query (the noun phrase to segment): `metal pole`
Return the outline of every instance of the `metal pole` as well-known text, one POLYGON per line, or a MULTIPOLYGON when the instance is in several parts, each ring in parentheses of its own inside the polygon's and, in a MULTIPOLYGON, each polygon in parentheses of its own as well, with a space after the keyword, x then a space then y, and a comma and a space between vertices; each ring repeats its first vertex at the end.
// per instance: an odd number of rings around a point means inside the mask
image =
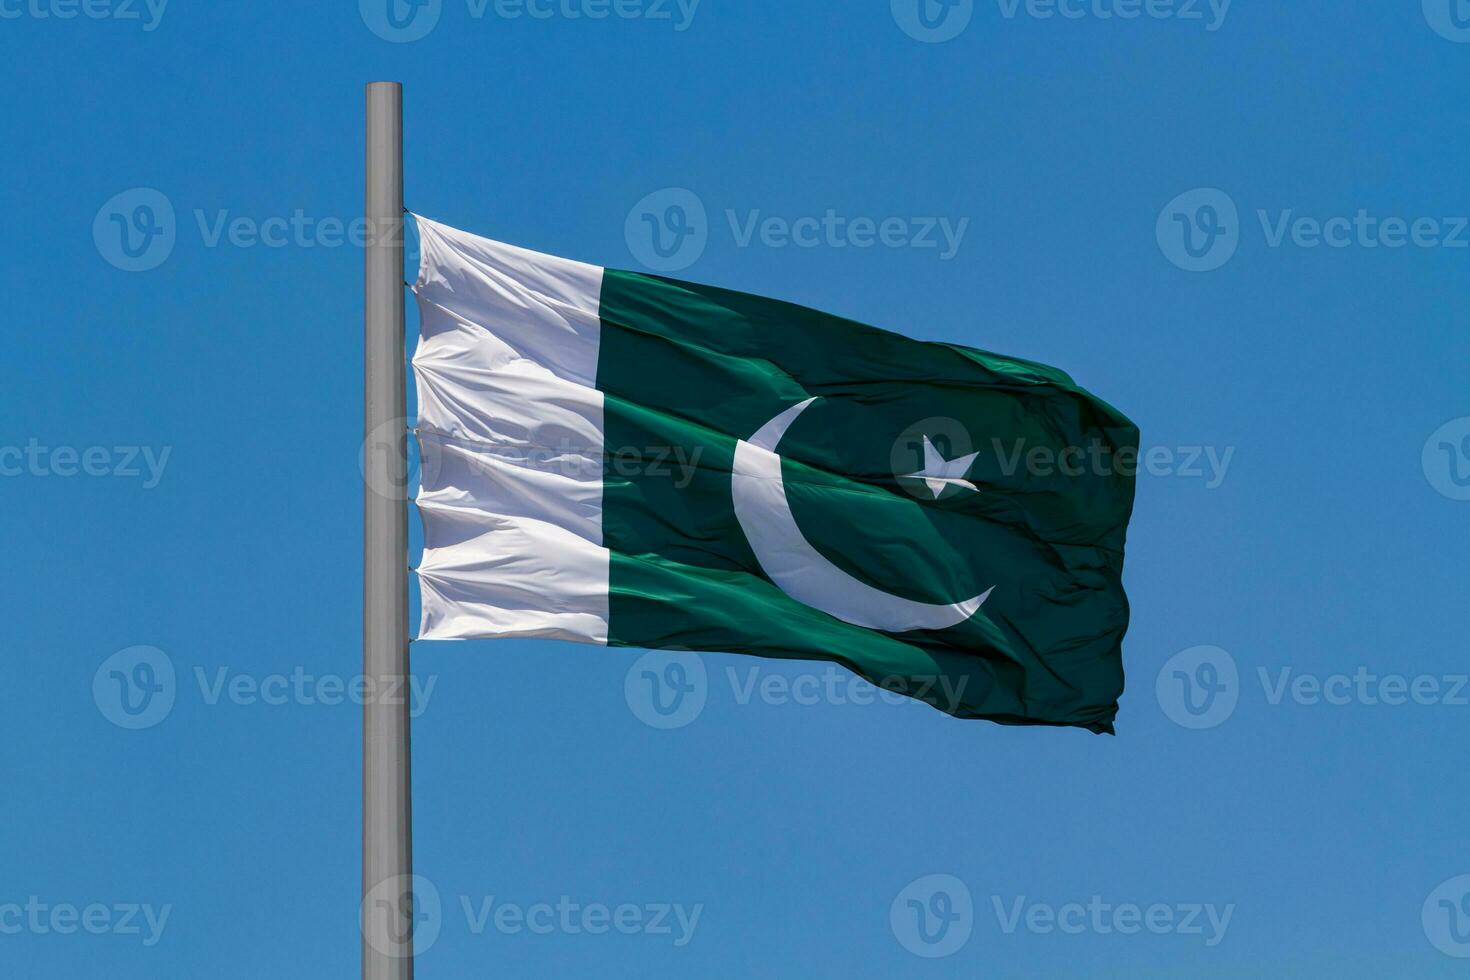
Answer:
POLYGON ((408 672, 407 465, 404 328, 401 84, 376 81, 366 86, 365 404, 363 465, 364 483, 364 674, 370 687, 363 708, 363 900, 360 908, 363 980, 411 980, 413 973, 413 922, 409 704, 403 693, 408 672))

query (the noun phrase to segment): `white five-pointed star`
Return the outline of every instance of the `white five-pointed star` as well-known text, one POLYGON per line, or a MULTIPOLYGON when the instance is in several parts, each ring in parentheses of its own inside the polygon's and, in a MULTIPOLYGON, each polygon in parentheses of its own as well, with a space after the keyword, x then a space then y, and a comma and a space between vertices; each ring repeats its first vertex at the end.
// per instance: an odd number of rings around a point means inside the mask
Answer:
POLYGON ((959 486, 978 493, 978 488, 963 478, 979 454, 978 452, 969 454, 953 460, 945 460, 926 434, 923 438, 924 458, 924 468, 912 474, 902 475, 900 479, 922 480, 936 500, 948 486, 959 486))

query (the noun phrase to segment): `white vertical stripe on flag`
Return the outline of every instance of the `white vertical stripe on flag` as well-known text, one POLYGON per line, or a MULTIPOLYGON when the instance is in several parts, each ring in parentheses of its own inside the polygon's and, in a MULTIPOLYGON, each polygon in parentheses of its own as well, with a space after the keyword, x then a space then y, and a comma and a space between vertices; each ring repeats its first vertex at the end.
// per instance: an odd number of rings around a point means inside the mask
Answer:
POLYGON ((540 636, 601 643, 607 642, 609 556, 602 546, 603 396, 595 387, 600 334, 599 307, 603 269, 487 240, 416 216, 421 242, 420 270, 414 288, 421 319, 420 339, 412 362, 417 383, 422 487, 416 499, 424 523, 425 547, 418 571, 422 603, 420 639, 455 639, 498 636, 540 636))

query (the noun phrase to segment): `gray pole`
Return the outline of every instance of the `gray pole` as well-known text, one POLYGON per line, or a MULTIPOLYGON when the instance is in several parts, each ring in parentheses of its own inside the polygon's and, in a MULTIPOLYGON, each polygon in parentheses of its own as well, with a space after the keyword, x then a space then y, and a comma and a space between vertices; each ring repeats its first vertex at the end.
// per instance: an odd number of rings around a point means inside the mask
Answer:
MULTIPOLYGON (((365 402, 363 464, 364 486, 364 673, 370 692, 402 694, 408 672, 407 465, 404 328, 401 84, 375 81, 366 87, 365 402)), ((363 898, 360 911, 363 980, 412 980, 413 926, 409 718, 407 697, 370 696, 363 698, 363 898)))

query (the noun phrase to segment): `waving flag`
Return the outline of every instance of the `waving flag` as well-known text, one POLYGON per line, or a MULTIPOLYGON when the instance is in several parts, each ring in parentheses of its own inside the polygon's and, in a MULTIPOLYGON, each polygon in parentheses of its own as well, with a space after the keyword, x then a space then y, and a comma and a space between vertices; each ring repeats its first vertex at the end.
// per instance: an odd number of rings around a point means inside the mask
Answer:
POLYGON ((1133 501, 1138 432, 1127 419, 1054 368, 954 345, 922 342, 784 302, 671 279, 602 268, 494 242, 419 217, 421 265, 415 286, 422 332, 413 361, 418 389, 425 550, 421 562, 422 638, 551 637, 618 646, 713 651, 839 662, 871 681, 959 716, 1017 724, 1069 725, 1111 733, 1123 680, 1120 645, 1129 617, 1121 579, 1126 529, 1133 501))

